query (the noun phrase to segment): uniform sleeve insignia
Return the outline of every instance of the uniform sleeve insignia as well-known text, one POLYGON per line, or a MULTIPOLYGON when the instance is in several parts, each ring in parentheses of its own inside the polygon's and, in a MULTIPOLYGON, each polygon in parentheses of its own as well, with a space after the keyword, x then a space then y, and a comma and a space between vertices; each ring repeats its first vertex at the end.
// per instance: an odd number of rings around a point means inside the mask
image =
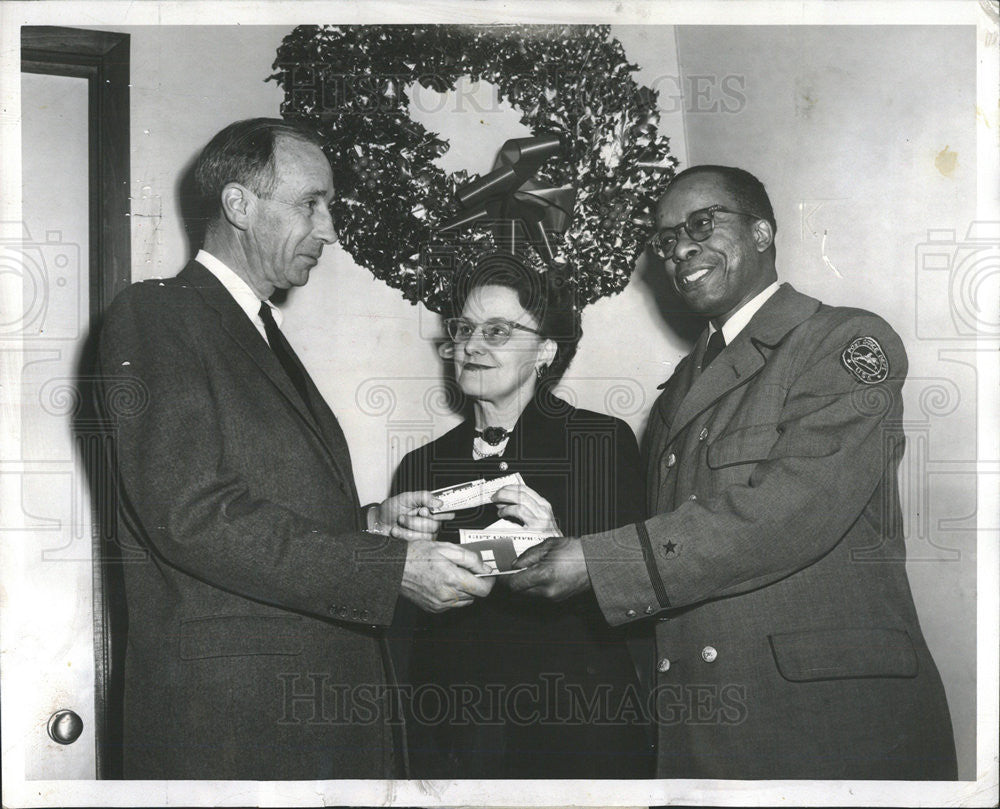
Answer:
POLYGON ((861 382, 865 384, 876 384, 885 380, 889 374, 889 362, 880 344, 873 336, 857 337, 842 353, 841 360, 845 368, 861 382))

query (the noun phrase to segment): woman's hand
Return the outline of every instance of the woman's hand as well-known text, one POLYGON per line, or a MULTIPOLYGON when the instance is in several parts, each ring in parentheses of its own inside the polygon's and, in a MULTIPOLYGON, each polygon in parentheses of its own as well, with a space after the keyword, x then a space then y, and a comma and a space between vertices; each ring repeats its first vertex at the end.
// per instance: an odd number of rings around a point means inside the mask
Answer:
POLYGON ((369 511, 369 531, 410 541, 434 540, 442 522, 454 519, 454 512, 432 513, 431 509, 442 506, 442 501, 427 490, 402 493, 389 498, 369 511))
POLYGON ((499 489, 492 497, 493 502, 497 504, 499 516, 506 519, 512 518, 522 523, 524 527, 530 530, 548 533, 553 536, 562 536, 562 533, 554 517, 551 505, 545 498, 526 485, 520 484, 511 484, 499 489))

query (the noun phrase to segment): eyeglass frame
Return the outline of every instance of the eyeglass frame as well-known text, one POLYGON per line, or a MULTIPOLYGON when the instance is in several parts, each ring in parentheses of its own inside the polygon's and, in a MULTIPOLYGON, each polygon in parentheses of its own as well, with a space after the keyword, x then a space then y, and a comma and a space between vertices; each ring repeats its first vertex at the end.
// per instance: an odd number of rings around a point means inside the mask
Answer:
POLYGON ((477 330, 481 331, 486 344, 493 348, 500 347, 507 344, 513 335, 514 330, 519 330, 542 336, 540 331, 503 318, 492 318, 482 323, 475 323, 467 318, 461 317, 451 317, 444 320, 445 331, 452 343, 457 345, 467 343, 472 340, 477 330), (510 333, 500 342, 492 342, 483 329, 490 324, 505 325, 510 329, 510 333), (467 323, 473 327, 469 336, 463 340, 452 335, 451 324, 460 322, 467 323))
POLYGON ((704 242, 713 235, 716 226, 715 213, 720 212, 749 217, 759 221, 767 218, 753 213, 731 209, 719 204, 692 211, 685 219, 683 223, 658 230, 647 241, 647 245, 657 257, 666 260, 673 258, 679 241, 678 230, 682 228, 691 241, 698 243, 704 242), (706 213, 711 221, 711 226, 707 233, 699 237, 692 233, 689 225, 693 217, 706 213), (674 235, 674 245, 668 255, 659 245, 659 240, 662 235, 669 232, 674 235))

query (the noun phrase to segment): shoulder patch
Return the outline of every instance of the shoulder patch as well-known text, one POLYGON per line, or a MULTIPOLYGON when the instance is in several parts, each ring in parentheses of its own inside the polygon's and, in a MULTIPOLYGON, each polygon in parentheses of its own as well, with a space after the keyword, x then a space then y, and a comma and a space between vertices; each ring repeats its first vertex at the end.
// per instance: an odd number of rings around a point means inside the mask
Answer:
POLYGON ((841 361, 845 368, 856 378, 864 384, 876 384, 885 380, 889 374, 889 362, 880 344, 874 337, 866 336, 854 339, 841 354, 841 361))

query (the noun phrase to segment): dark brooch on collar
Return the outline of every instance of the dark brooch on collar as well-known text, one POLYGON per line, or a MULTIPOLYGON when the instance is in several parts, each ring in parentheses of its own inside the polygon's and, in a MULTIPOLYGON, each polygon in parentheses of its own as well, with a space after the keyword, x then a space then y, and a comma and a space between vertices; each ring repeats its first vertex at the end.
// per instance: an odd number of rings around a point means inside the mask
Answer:
POLYGON ((475 436, 480 437, 490 446, 497 446, 503 442, 510 434, 509 430, 499 427, 486 427, 483 431, 475 430, 475 436))

